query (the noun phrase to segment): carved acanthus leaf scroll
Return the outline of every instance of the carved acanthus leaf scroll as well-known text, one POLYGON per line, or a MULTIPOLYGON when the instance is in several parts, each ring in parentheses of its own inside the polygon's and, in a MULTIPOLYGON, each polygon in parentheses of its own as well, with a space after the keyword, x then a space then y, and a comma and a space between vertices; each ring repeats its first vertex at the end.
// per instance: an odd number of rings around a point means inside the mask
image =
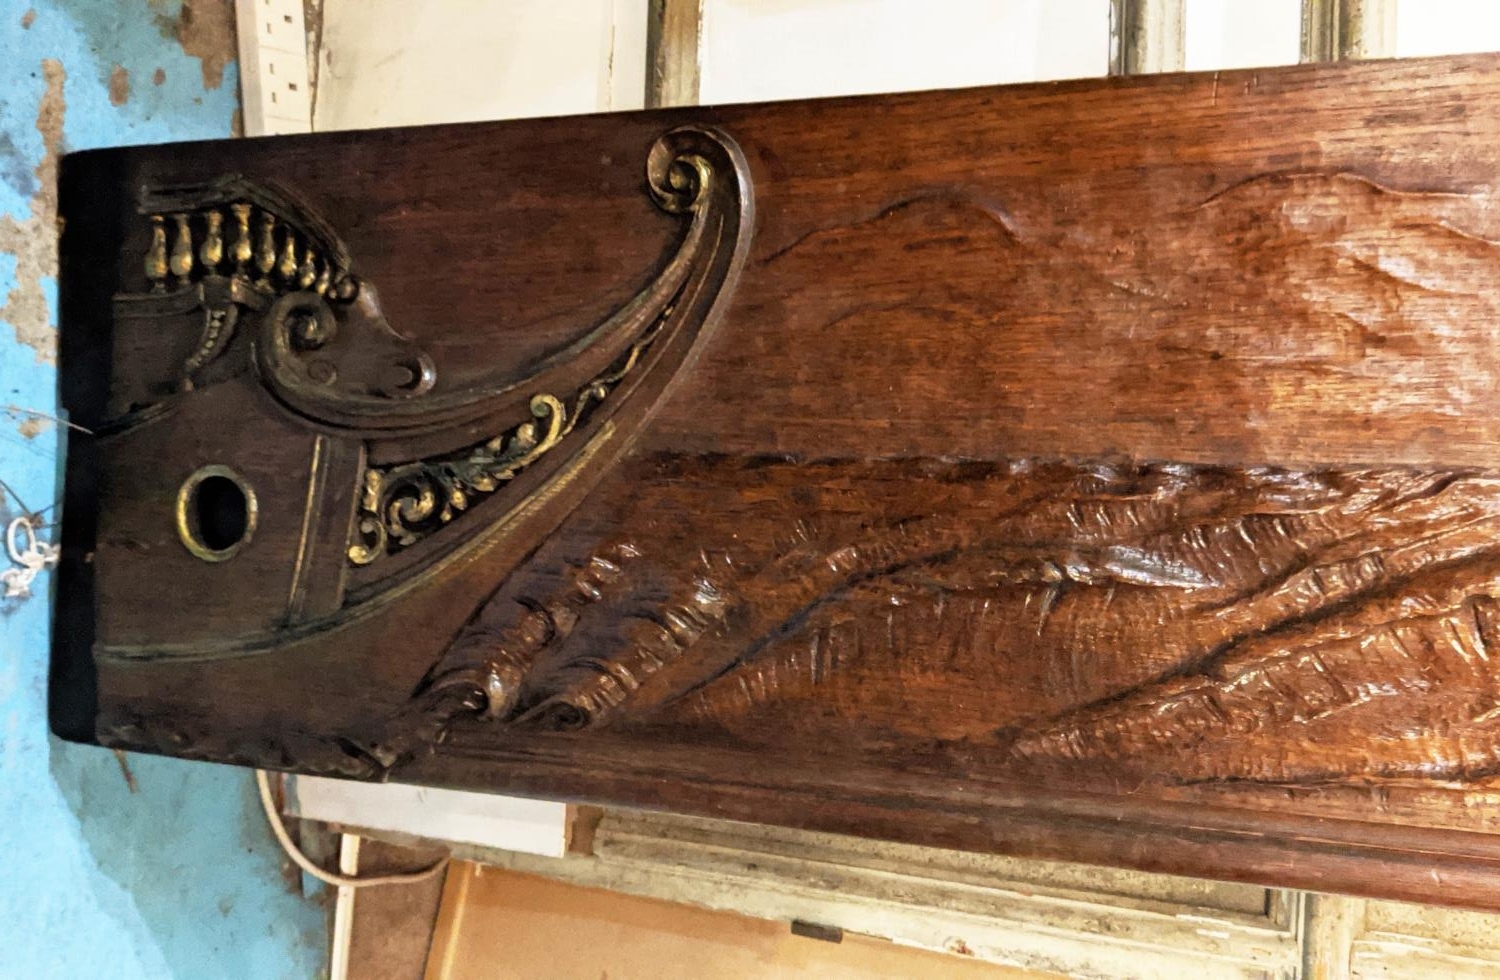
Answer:
MULTIPOLYGON (((450 455, 370 468, 366 473, 353 542, 348 551, 351 563, 366 566, 384 555, 404 549, 447 524, 481 498, 488 497, 558 447, 649 367, 663 336, 678 330, 681 310, 706 288, 713 297, 724 291, 736 268, 735 252, 749 214, 748 187, 737 148, 720 133, 684 127, 662 136, 648 156, 647 183, 655 203, 667 213, 690 215, 692 219, 679 250, 643 292, 588 336, 582 355, 544 368, 526 382, 484 397, 512 399, 530 390, 524 416, 499 434, 450 455), (579 381, 577 368, 602 365, 579 381)), ((468 393, 457 398, 431 397, 413 403, 413 407, 455 425, 489 402, 468 393)))
POLYGON ((633 370, 656 339, 671 312, 670 306, 641 336, 618 365, 589 381, 566 403, 551 394, 537 394, 529 403, 532 418, 469 450, 447 458, 421 461, 366 470, 356 529, 357 541, 349 547, 349 560, 356 565, 367 565, 388 552, 407 547, 466 510, 476 499, 493 493, 562 442, 633 370))

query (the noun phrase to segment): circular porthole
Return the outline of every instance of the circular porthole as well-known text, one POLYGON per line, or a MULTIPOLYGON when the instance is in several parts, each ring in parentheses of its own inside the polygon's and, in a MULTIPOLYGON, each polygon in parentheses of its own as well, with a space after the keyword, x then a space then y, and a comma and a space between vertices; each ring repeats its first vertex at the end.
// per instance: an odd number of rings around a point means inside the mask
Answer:
POLYGON ((257 521, 257 501, 253 490, 243 477, 229 467, 215 464, 203 467, 193 473, 183 484, 177 496, 176 521, 179 537, 190 553, 204 561, 221 562, 233 557, 252 537, 257 521))

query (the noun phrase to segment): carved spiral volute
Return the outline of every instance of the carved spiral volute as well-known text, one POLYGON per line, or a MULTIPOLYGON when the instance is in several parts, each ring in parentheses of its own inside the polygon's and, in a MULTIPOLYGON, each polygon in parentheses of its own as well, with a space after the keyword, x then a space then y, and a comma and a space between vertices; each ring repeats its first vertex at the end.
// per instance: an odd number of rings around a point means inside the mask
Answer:
POLYGON ((436 382, 436 368, 430 356, 392 330, 381 313, 372 287, 351 276, 341 282, 342 290, 322 294, 308 289, 279 296, 268 310, 257 343, 257 363, 272 390, 302 393, 334 390, 348 397, 400 400, 427 394, 436 382))

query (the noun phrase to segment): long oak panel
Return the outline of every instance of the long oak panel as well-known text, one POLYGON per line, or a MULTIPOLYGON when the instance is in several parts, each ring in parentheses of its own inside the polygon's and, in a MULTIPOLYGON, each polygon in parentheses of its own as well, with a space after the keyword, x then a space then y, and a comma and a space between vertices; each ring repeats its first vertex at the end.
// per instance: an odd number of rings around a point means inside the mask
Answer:
POLYGON ((243 764, 637 804, 941 844, 1395 897, 1500 908, 1495 772, 1500 753, 1500 679, 1490 661, 1500 625, 1500 481, 1491 453, 1500 430, 1493 274, 1500 259, 1491 147, 1500 131, 1500 60, 1474 57, 1080 82, 90 152, 66 157, 63 170, 63 394, 73 420, 96 433, 71 447, 53 690, 54 728, 73 739, 243 764))

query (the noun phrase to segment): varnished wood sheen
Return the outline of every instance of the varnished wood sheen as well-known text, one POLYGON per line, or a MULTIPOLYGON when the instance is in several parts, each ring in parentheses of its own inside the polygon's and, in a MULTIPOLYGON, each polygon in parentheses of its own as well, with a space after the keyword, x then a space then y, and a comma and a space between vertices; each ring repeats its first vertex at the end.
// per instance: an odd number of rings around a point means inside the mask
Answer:
POLYGON ((52 714, 59 733, 104 744, 270 767, 636 804, 914 841, 1500 909, 1500 352, 1498 348, 1500 59, 1484 57, 1127 79, 93 152, 63 161, 63 389, 72 420, 98 432, 70 449, 52 714), (235 485, 253 496, 253 534, 235 519, 235 485))

